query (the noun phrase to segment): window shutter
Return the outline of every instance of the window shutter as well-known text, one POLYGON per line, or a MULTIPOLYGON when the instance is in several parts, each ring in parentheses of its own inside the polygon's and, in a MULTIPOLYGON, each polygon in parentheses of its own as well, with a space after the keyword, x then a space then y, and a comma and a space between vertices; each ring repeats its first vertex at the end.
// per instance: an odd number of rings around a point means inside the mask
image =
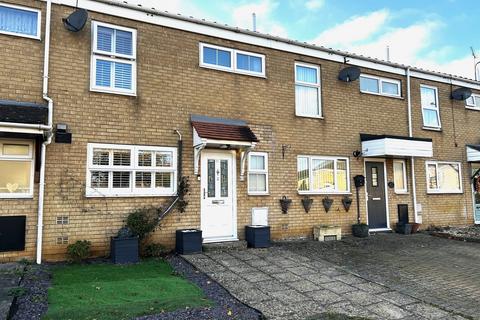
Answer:
POLYGON ((107 52, 112 52, 112 43, 114 30, 110 28, 99 26, 98 25, 97 32, 97 50, 99 50, 107 52))
POLYGON ((128 89, 132 89, 132 65, 130 64, 115 62, 115 88, 128 89))
POLYGON ((133 48, 132 33, 127 31, 117 30, 116 29, 115 48, 115 52, 119 54, 128 55, 133 55, 133 48))
POLYGON ((97 59, 96 62, 96 84, 97 86, 110 87, 111 83, 111 68, 112 62, 104 60, 97 59))

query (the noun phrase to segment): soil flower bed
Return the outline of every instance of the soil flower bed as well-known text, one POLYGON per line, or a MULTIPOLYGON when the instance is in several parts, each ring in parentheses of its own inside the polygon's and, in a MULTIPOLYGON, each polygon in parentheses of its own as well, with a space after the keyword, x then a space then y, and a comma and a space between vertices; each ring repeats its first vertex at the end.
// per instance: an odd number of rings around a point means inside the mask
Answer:
POLYGON ((429 230, 432 235, 453 239, 462 241, 475 242, 480 242, 480 225, 472 225, 465 227, 430 227, 429 230))

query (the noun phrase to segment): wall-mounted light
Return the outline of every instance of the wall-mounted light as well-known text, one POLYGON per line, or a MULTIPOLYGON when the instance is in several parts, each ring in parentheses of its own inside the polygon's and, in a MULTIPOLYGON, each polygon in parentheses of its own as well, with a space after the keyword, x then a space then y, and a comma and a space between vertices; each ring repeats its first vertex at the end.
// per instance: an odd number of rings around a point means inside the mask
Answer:
POLYGON ((360 150, 356 150, 352 152, 353 156, 353 157, 358 158, 362 155, 362 152, 360 150))
POLYGON ((72 140, 72 134, 68 132, 68 125, 63 123, 58 123, 57 125, 56 123, 55 137, 55 141, 56 143, 60 143, 71 144, 72 140))

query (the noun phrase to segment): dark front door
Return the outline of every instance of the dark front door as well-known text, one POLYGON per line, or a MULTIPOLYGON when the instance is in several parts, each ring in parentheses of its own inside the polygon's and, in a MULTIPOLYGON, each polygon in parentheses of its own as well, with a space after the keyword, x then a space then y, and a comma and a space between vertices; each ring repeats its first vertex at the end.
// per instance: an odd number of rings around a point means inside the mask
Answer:
POLYGON ((368 222, 370 229, 387 228, 386 195, 385 186, 384 162, 366 162, 366 182, 367 200, 368 218, 368 222))

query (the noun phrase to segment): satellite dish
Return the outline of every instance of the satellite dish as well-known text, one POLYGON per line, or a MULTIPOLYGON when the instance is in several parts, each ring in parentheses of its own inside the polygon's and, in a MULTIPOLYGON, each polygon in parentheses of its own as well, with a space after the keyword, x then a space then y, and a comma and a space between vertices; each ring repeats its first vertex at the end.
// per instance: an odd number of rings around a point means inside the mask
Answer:
POLYGON ((339 74, 338 79, 345 82, 349 82, 354 81, 358 79, 360 75, 360 68, 351 66, 352 67, 347 67, 341 70, 339 74))
POLYGON ((83 9, 77 9, 76 11, 71 14, 66 18, 63 19, 64 27, 65 25, 66 29, 72 32, 77 32, 81 30, 82 30, 85 25, 88 18, 88 14, 87 10, 83 9))
POLYGON ((467 100, 472 94, 472 93, 471 89, 462 87, 454 90, 451 94, 451 98, 455 100, 467 100))

